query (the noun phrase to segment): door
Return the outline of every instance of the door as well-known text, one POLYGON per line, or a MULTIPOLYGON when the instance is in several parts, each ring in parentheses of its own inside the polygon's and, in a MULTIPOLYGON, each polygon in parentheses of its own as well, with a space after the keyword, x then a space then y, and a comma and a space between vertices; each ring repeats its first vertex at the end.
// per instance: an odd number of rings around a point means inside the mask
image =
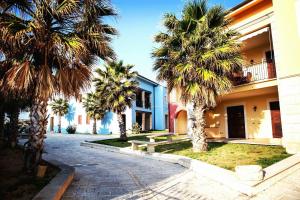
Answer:
POLYGON ((165 129, 169 129, 169 120, 168 115, 165 115, 165 129))
POLYGON ((280 106, 278 101, 274 102, 270 102, 271 119, 272 125, 273 138, 281 138, 282 136, 282 132, 281 119, 280 110, 280 106))
POLYGON ((54 131, 54 117, 51 117, 50 120, 50 131, 54 131))
POLYGON ((267 65, 268 75, 268 77, 269 79, 277 77, 276 76, 276 71, 274 63, 275 63, 274 60, 274 52, 272 51, 268 51, 265 53, 267 65))
POLYGON ((244 110, 244 106, 233 106, 231 107, 227 107, 227 111, 228 127, 228 134, 229 138, 246 138, 245 129, 245 123, 244 110))

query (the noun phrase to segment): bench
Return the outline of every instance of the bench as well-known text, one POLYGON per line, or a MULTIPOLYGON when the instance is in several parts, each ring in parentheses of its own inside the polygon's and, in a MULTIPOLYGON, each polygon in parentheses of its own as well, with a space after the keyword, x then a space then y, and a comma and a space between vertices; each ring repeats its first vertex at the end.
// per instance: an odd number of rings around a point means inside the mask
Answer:
POLYGON ((167 137, 167 141, 170 142, 172 142, 172 136, 174 136, 174 134, 172 133, 163 133, 159 134, 154 134, 147 136, 146 137, 150 139, 150 142, 155 142, 155 138, 160 137, 166 136, 167 137))
POLYGON ((130 140, 132 141, 127 141, 132 144, 132 150, 138 150, 138 145, 146 145, 147 147, 147 152, 150 153, 154 153, 155 151, 155 146, 157 146, 163 144, 167 144, 168 142, 169 141, 153 142, 144 141, 136 140, 130 140))

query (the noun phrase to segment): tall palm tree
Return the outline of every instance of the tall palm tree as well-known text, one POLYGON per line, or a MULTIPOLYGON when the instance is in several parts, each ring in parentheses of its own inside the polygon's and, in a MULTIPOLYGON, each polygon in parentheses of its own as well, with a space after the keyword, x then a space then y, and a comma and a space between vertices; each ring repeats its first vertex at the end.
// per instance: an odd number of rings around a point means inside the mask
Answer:
POLYGON ((109 109, 117 114, 120 132, 120 140, 127 141, 126 128, 125 122, 123 118, 122 114, 126 109, 127 107, 131 107, 132 103, 135 99, 135 94, 138 87, 138 82, 134 79, 137 75, 136 71, 132 71, 133 65, 128 65, 124 66, 122 61, 117 62, 114 61, 106 63, 104 71, 99 68, 96 71, 96 78, 94 79, 96 90, 97 95, 101 96, 106 99, 107 104, 109 109))
POLYGON ((86 98, 83 99, 83 107, 85 108, 87 115, 93 119, 93 134, 97 134, 97 120, 101 120, 104 117, 107 110, 106 103, 102 96, 99 96, 95 93, 88 93, 86 98))
POLYGON ((6 74, 6 83, 8 87, 17 90, 33 91, 32 105, 30 110, 31 130, 31 135, 29 139, 28 152, 32 152, 32 166, 36 167, 41 158, 46 131, 47 119, 47 102, 50 97, 57 94, 62 94, 68 97, 73 96, 78 97, 83 89, 89 88, 91 76, 91 67, 95 60, 99 58, 106 60, 114 57, 114 53, 110 45, 112 36, 116 34, 116 30, 104 22, 104 17, 117 15, 112 8, 109 0, 67 0, 63 1, 55 0, 2 0, 0 4, 0 39, 2 43, 15 49, 22 49, 24 52, 22 59, 17 59, 13 60, 13 66, 6 74))
POLYGON ((67 114, 68 113, 69 103, 64 99, 60 98, 55 100, 50 104, 52 110, 54 113, 54 114, 58 115, 59 122, 58 123, 58 133, 61 133, 61 117, 67 114))
POLYGON ((226 18, 227 12, 220 6, 215 6, 208 8, 206 0, 196 0, 187 2, 183 10, 180 20, 174 14, 166 14, 164 20, 164 25, 167 31, 157 34, 155 39, 161 46, 153 51, 153 55, 156 60, 154 70, 158 71, 158 79, 166 81, 170 90, 174 88, 180 88, 182 92, 182 100, 193 105, 193 111, 189 117, 192 123, 193 151, 198 152, 207 150, 207 143, 204 129, 205 123, 204 114, 207 109, 215 106, 216 102, 217 96, 226 92, 231 88, 230 74, 236 70, 240 70, 242 60, 240 55, 239 44, 237 40, 238 32, 227 29, 231 19, 226 18))

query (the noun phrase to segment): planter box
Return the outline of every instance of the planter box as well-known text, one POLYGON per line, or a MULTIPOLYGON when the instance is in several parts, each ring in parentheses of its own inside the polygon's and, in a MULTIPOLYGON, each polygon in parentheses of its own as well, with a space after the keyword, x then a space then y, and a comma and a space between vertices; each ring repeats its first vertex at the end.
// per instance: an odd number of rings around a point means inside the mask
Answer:
POLYGON ((264 172, 261 166, 257 165, 245 165, 241 166, 236 166, 235 171, 237 176, 241 181, 250 182, 255 182, 262 181, 264 177, 264 172))

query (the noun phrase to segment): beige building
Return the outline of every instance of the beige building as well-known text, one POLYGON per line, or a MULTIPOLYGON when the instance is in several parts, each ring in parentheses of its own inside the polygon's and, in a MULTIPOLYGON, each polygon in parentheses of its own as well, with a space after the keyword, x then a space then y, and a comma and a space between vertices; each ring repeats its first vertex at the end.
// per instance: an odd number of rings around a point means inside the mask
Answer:
MULTIPOLYGON (((246 0, 232 9, 229 15, 233 20, 230 28, 237 30, 242 34, 239 39, 243 45, 241 50, 243 55, 245 64, 242 71, 233 75, 234 88, 227 94, 220 96, 217 107, 211 110, 206 113, 206 133, 209 138, 243 138, 247 139, 258 138, 264 138, 272 141, 281 142, 287 149, 287 151, 292 153, 300 151, 300 0, 246 0)), ((178 133, 187 133, 188 121, 188 110, 185 105, 180 102, 180 90, 175 90, 170 92, 169 98, 170 116, 170 131, 178 133)))

